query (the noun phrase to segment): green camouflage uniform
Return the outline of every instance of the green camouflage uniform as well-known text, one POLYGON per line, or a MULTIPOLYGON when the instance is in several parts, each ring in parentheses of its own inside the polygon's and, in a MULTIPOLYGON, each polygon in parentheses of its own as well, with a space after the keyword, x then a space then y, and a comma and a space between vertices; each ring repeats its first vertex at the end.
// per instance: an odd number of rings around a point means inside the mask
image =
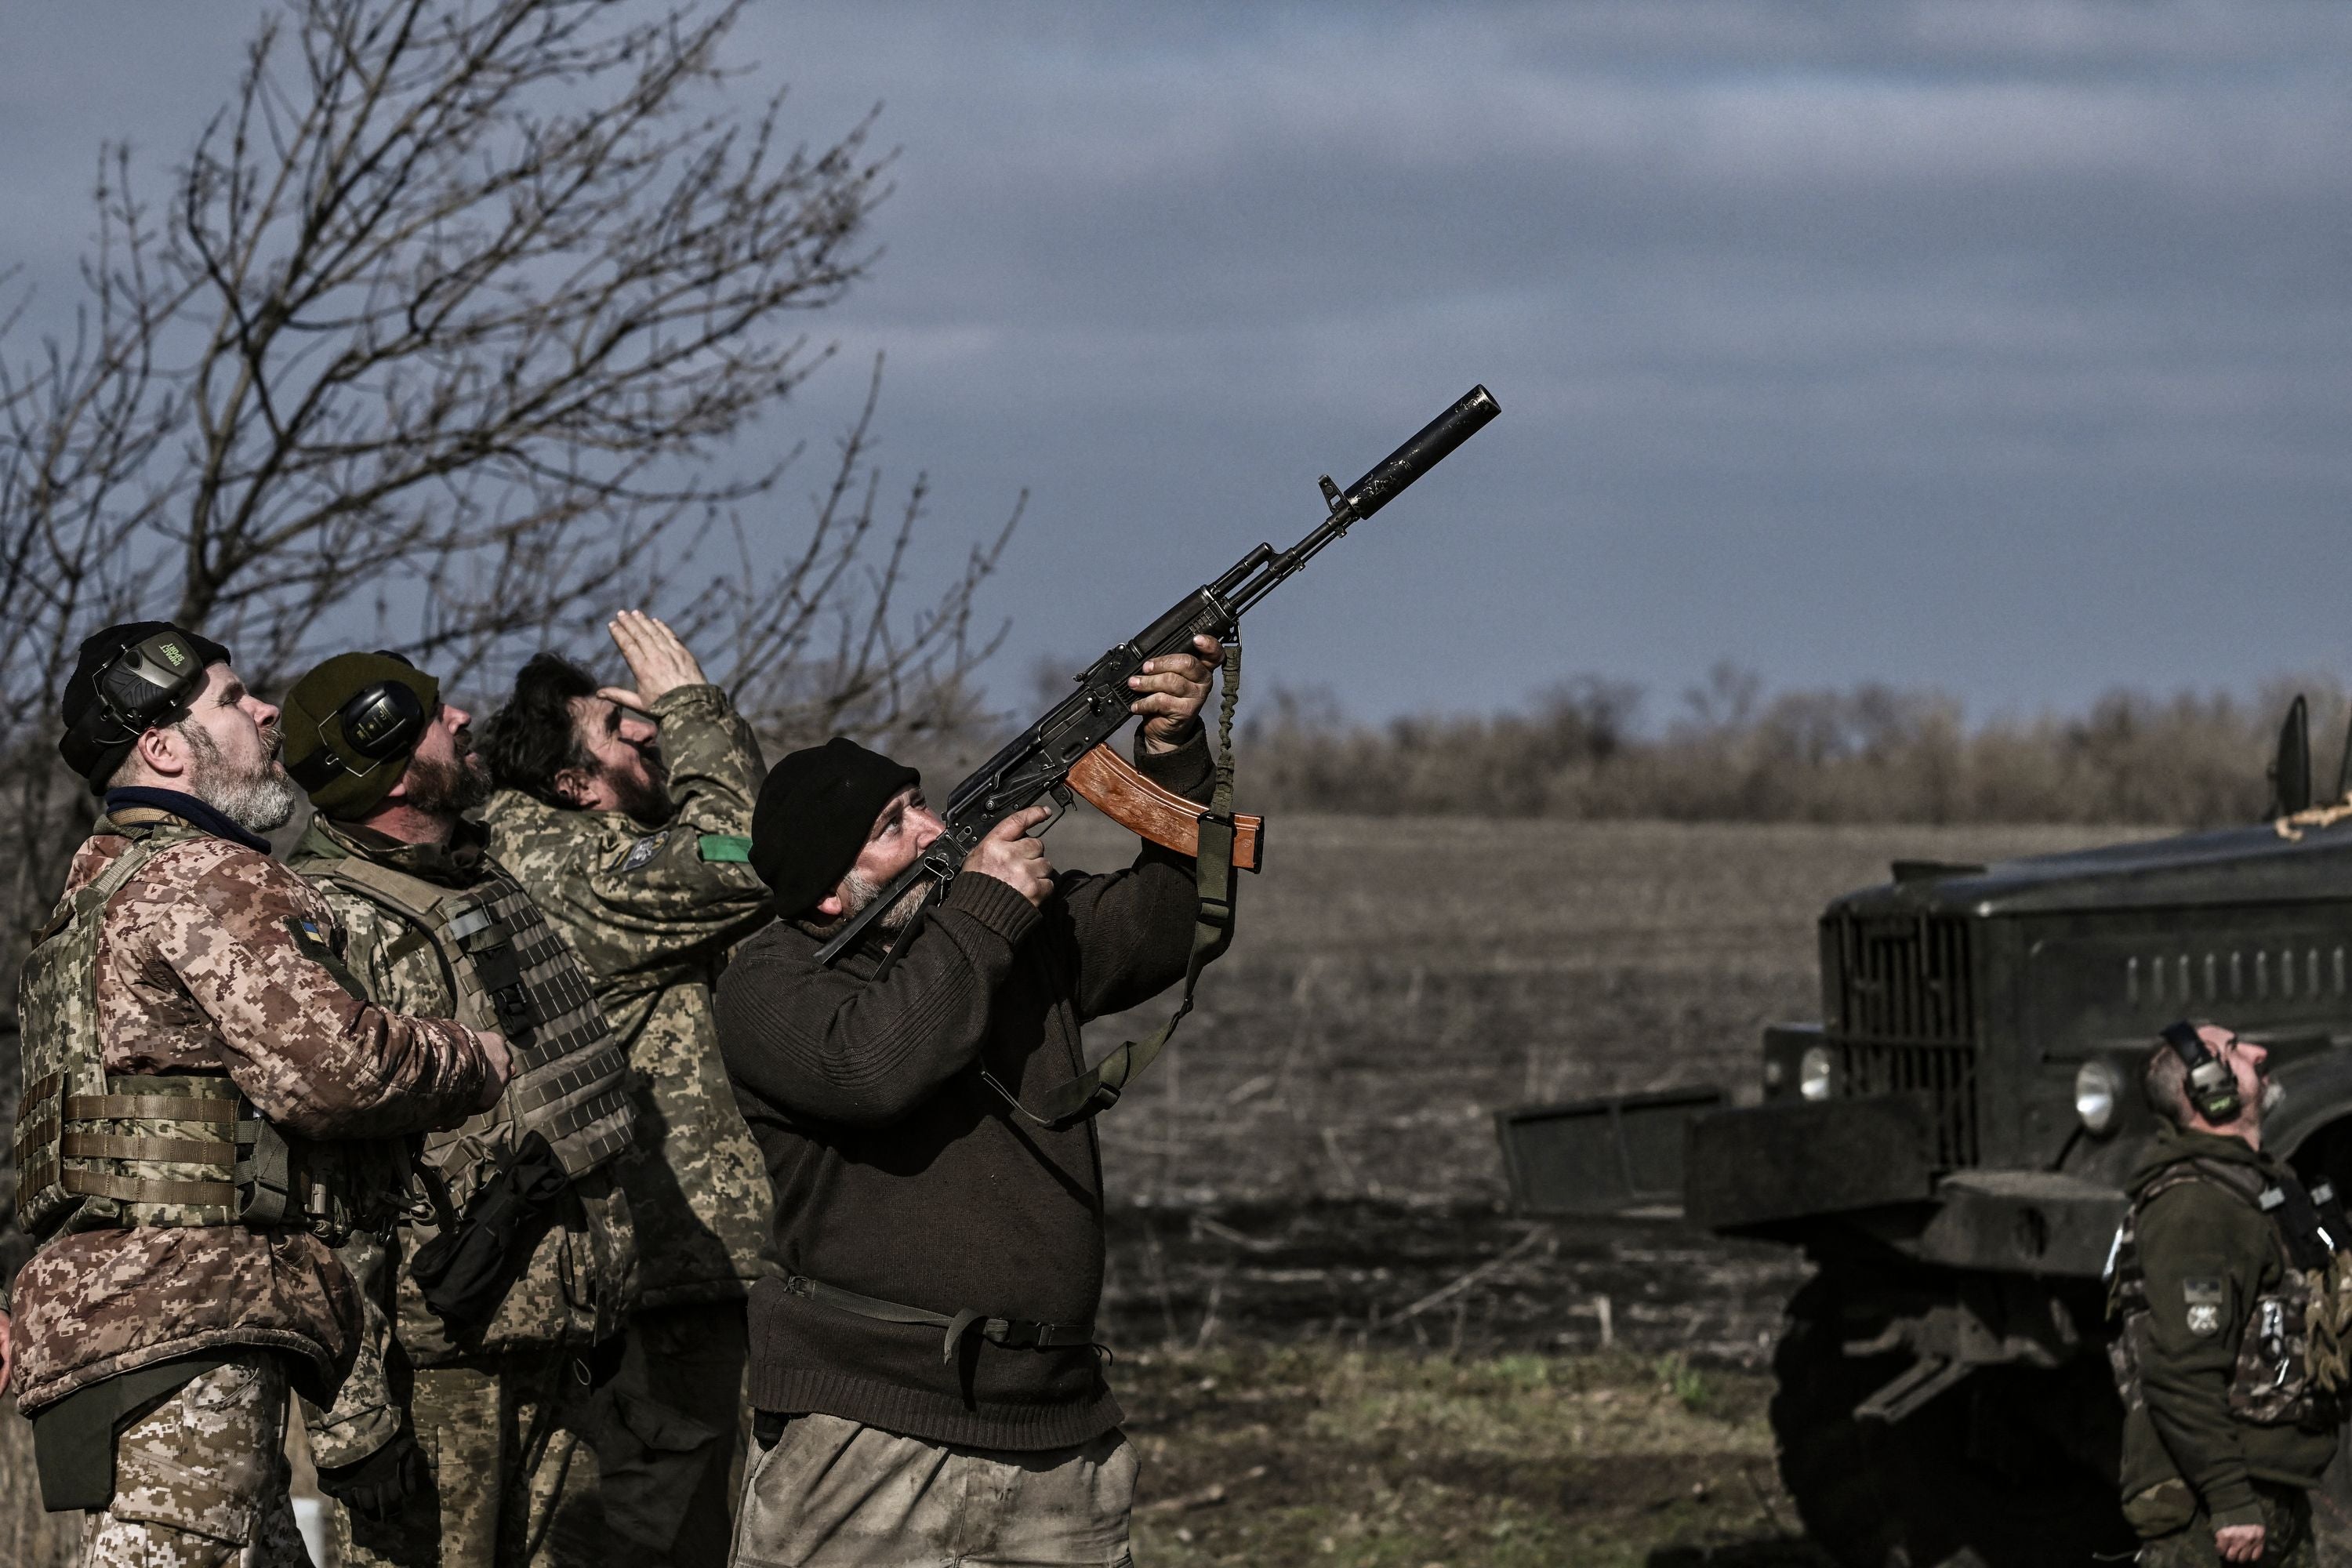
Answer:
POLYGON ((681 1519, 607 1520, 616 1531, 682 1565, 724 1562, 741 1418, 745 1289, 756 1278, 772 1202, 765 1169, 737 1106, 717 1048, 710 988, 732 945, 766 922, 767 889, 745 859, 752 807, 765 771, 757 740, 716 686, 675 689, 654 702, 674 810, 666 825, 650 828, 623 813, 562 809, 516 791, 500 791, 484 812, 494 850, 583 962, 598 1000, 637 1073, 640 1143, 651 1152, 620 1172, 638 1223, 643 1308, 632 1328, 631 1359, 614 1386, 625 1402, 653 1397, 683 1425, 640 1403, 624 1406, 622 1422, 656 1451, 688 1442, 696 1428, 719 1434, 681 1519))
POLYGON ((2299 1565, 2315 1562, 2307 1497, 2335 1455, 2342 1414, 2336 1401, 2311 1383, 2305 1367, 2305 1317, 2311 1289, 2294 1266, 2279 1226, 2263 1207, 2263 1192, 2294 1177, 2284 1163, 2237 1139, 2161 1127, 2131 1182, 2134 1201, 2118 1238, 2112 1286, 2119 1329, 2111 1352, 2126 1411, 2121 1475, 2126 1516, 2145 1540, 2140 1562, 2168 1564, 2217 1563, 2214 1532, 2218 1527, 2262 1523, 2269 1535, 2263 1563, 2299 1565))
MULTIPOLYGON (((578 1180, 477 1345, 455 1346, 404 1264, 432 1233, 428 1226, 404 1224, 390 1250, 364 1237, 340 1250, 368 1299, 368 1343, 331 1411, 306 1410, 317 1462, 336 1468, 369 1456, 398 1432, 404 1408, 433 1473, 433 1486, 390 1520, 368 1520, 336 1506, 333 1528, 341 1563, 420 1568, 547 1561, 596 1563, 603 1557, 556 1552, 560 1515, 598 1507, 597 1421, 588 1393, 588 1350, 618 1334, 635 1300, 635 1237, 628 1201, 614 1171, 600 1169, 578 1180)), ((459 1006, 441 956, 426 934, 387 909, 329 882, 321 889, 348 933, 347 963, 372 999, 425 1016, 453 1016, 459 1006)), ((472 887, 505 870, 483 852, 480 829, 463 826, 452 846, 396 846, 378 836, 320 819, 290 858, 298 870, 311 853, 358 854, 441 886, 472 887)))

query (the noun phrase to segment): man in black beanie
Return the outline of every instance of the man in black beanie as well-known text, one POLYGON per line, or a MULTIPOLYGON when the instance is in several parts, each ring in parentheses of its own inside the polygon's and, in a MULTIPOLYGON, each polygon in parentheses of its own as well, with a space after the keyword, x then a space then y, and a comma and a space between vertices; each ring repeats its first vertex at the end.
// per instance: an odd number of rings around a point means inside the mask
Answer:
MULTIPOLYGON (((911 769, 842 738, 784 758, 766 779, 753 818, 751 858, 785 918, 745 942, 717 990, 720 1049, 776 1191, 772 1275, 752 1290, 751 1393, 756 1440, 739 1515, 735 1563, 858 1568, 943 1562, 1125 1564, 1136 1465, 1094 1341, 1104 1260, 1100 1157, 1091 1120, 1047 1123, 1030 1109, 1086 1072, 1080 1025, 1143 1002, 1183 976, 1199 906, 1192 862, 1147 842, 1129 868, 1104 876, 1054 871, 1031 831, 1047 814, 1039 806, 1008 818, 970 854, 946 896, 913 922, 913 896, 829 970, 814 956, 828 936, 867 904, 943 830, 911 769)), ((1197 652, 1150 660, 1135 681, 1139 766, 1164 789, 1206 801, 1213 775, 1199 717, 1219 649, 1204 637, 1197 652)))

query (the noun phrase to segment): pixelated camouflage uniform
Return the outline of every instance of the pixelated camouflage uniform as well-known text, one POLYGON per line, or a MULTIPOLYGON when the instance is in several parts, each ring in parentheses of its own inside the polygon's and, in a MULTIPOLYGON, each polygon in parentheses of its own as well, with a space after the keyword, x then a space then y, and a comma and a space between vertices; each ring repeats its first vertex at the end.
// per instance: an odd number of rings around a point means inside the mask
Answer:
POLYGON ((2296 1178, 2284 1163, 2237 1139, 2161 1126, 2130 1182, 2134 1200, 2118 1235, 2111 1281, 2111 1310, 2118 1323, 2110 1353, 2126 1411, 2120 1477, 2126 1516, 2146 1541, 2142 1562, 2217 1563, 2212 1531, 2219 1526, 2263 1523, 2277 1535, 2264 1562, 2303 1563, 2311 1551, 2305 1491, 2319 1482, 2336 1451, 2341 1405, 2312 1384, 2305 1368, 2305 1321, 2312 1288, 2297 1268, 2279 1223, 2263 1207, 2263 1193, 2296 1178))
MULTIPOLYGON (((710 988, 732 945, 766 922, 766 889, 746 861, 751 811, 765 770, 757 740, 716 686, 677 688, 654 701, 674 809, 667 824, 652 829, 623 813, 563 809, 512 790, 499 793, 484 813, 496 851, 578 953, 637 1074, 641 1138, 650 1154, 621 1173, 639 1224, 643 1306, 632 1331, 631 1365, 614 1393, 626 1400, 642 1387, 675 1414, 719 1436, 672 1542, 671 1561, 680 1564, 723 1562, 734 1488, 729 1475, 740 1448, 746 1286, 757 1278, 771 1201, 766 1172, 732 1095, 717 1047, 710 988)), ((641 1408, 624 1417, 655 1446, 688 1442, 692 1432, 641 1408)), ((659 1549, 666 1517, 634 1524, 616 1516, 610 1522, 636 1544, 659 1549)))
MULTIPOLYGON (((609 1167, 579 1178, 484 1331, 463 1344, 454 1342, 404 1264, 438 1231, 428 1220, 404 1222, 389 1247, 362 1237, 343 1250, 372 1300, 370 1344, 331 1410, 306 1410, 317 1461, 337 1468, 367 1457, 397 1433, 405 1411, 432 1473, 432 1485, 388 1521, 355 1518, 337 1506, 332 1526, 344 1563, 483 1565, 522 1562, 531 1542, 544 1542, 557 1510, 591 1506, 598 1478, 585 1442, 593 1435, 585 1401, 590 1351, 617 1336, 636 1297, 635 1237, 628 1200, 609 1167)), ((459 1006, 449 973, 428 933, 388 909, 332 883, 320 889, 348 932, 347 961, 364 991, 388 1005, 425 1016, 454 1014, 459 1006)), ((399 845, 370 832, 318 819, 291 857, 297 869, 316 866, 318 856, 357 855, 444 887, 474 888, 508 873, 483 851, 481 830, 465 824, 450 847, 399 845)))
MULTIPOLYGON (((324 1241, 298 1226, 265 1229, 223 1225, 68 1229, 43 1241, 14 1283, 15 1391, 28 1415, 115 1375, 194 1355, 225 1354, 249 1377, 205 1373, 172 1402, 118 1456, 118 1505, 95 1528, 109 1554, 94 1561, 234 1562, 239 1542, 223 1537, 283 1513, 286 1476, 275 1446, 288 1379, 312 1395, 331 1398, 353 1362, 362 1324, 358 1289, 324 1241), (178 1455, 173 1445, 202 1436, 204 1451, 178 1455)), ((156 813, 124 813, 159 848, 105 906, 92 1006, 100 1059, 109 1074, 226 1074, 267 1120, 312 1140, 394 1137, 461 1120, 483 1096, 488 1066, 469 1031, 451 1022, 404 1016, 353 994, 334 964, 345 937, 328 902, 268 856, 156 813)), ((133 846, 115 820, 102 817, 70 864, 66 901, 133 846)))

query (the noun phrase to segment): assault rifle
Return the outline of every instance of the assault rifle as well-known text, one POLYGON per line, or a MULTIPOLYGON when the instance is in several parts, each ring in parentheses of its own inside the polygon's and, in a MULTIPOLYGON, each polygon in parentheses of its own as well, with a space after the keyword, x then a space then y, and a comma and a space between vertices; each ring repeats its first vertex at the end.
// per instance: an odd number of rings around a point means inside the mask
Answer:
POLYGON ((954 788, 940 813, 945 829, 914 863, 891 881, 818 951, 819 963, 830 966, 915 887, 928 882, 924 903, 944 892, 971 852, 1004 819, 1045 799, 1055 807, 1043 832, 1078 795, 1143 837, 1186 856, 1199 855, 1203 825, 1220 840, 1230 828, 1232 867, 1255 871, 1260 864, 1262 821, 1210 810, 1158 787, 1104 743, 1131 719, 1129 680, 1150 658, 1190 650, 1196 634, 1233 641, 1243 615, 1354 524, 1368 520, 1500 412, 1486 388, 1476 386, 1344 491, 1326 474, 1319 481, 1329 515, 1286 552, 1261 542, 1226 573, 1186 596, 1133 637, 1110 648, 1076 678, 1078 687, 954 788))

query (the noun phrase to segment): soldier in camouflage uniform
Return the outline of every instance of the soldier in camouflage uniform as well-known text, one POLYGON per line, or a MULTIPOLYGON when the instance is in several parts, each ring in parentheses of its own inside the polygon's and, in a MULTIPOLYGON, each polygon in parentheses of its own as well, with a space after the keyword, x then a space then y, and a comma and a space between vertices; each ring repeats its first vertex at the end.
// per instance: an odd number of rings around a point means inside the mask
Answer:
POLYGON ((26 1074, 16 1131, 20 1214, 40 1244, 15 1282, 16 1393, 33 1423, 46 1501, 90 1509, 83 1561, 94 1568, 306 1563, 289 1505, 282 1443, 288 1389, 331 1399, 352 1363, 362 1321, 358 1292, 329 1242, 388 1213, 400 1165, 381 1157, 385 1141, 457 1122, 501 1092, 508 1059, 498 1036, 394 1012, 360 995, 341 959, 345 935, 325 900, 270 858, 263 833, 283 822, 299 798, 276 759, 276 710, 247 694, 219 645, 153 622, 94 636, 65 695, 66 757, 106 796, 106 811, 71 862, 64 900, 26 965, 19 992, 26 1074), (162 637, 194 654, 200 679, 186 695, 123 698, 124 662, 162 637))
POLYGON ((507 704, 487 725, 482 747, 499 788, 485 813, 493 847, 579 954, 635 1069, 646 1158, 622 1173, 639 1224, 643 1304, 631 1327, 629 1357, 611 1395, 627 1405, 618 1425, 643 1436, 642 1464, 667 1478, 653 1491, 659 1504, 625 1512, 607 1500, 606 1525, 652 1562, 715 1568, 726 1560, 742 1403, 745 1288, 755 1278, 770 1205, 767 1176, 724 1075, 712 1025, 711 985, 731 946, 766 921, 767 889, 746 862, 751 813, 764 765, 752 732, 666 625, 640 612, 624 612, 610 627, 632 674, 632 688, 604 688, 570 663, 544 654, 525 667, 507 704))
POLYGON ((2306 1193, 2289 1166, 2262 1150, 2264 1048, 2215 1025, 2177 1025, 2149 1056, 2143 1082, 2162 1121, 2130 1184, 2134 1198, 2117 1237, 2110 1275, 2111 1308, 2119 1324, 2112 1352, 2126 1411, 2121 1475, 2125 1515, 2143 1538, 2140 1563, 2171 1565, 2261 1562, 2301 1567, 2315 1563, 2308 1496, 2336 1451, 2342 1369, 2307 1355, 2312 1331, 2322 1329, 2344 1217, 2326 1186, 2306 1193))
POLYGON ((290 859, 320 890, 349 932, 348 962, 367 994, 418 1014, 467 1017, 469 1007, 512 1018, 518 1077, 500 1106, 422 1149, 420 1174, 432 1203, 404 1224, 388 1249, 369 1240, 347 1260, 372 1289, 376 1347, 334 1407, 310 1415, 322 1489, 341 1500, 333 1526, 342 1563, 410 1567, 609 1562, 592 1525, 606 1444, 591 1391, 610 1373, 635 1294, 635 1244, 628 1201, 612 1169, 634 1145, 625 1065, 574 961, 461 814, 488 795, 488 776, 472 754, 469 714, 439 700, 437 681, 388 655, 341 654, 298 679, 287 696, 287 763, 320 812, 290 859), (536 1194, 486 1274, 476 1309, 459 1313, 432 1292, 447 1280, 426 1267, 462 1237, 492 1236, 491 1208, 527 1190, 536 1194), (533 1084, 569 1097, 536 1109, 533 1084), (532 1164, 541 1149, 565 1152, 551 1167, 532 1164), (583 1138, 595 1148, 576 1164, 569 1156, 583 1138))

